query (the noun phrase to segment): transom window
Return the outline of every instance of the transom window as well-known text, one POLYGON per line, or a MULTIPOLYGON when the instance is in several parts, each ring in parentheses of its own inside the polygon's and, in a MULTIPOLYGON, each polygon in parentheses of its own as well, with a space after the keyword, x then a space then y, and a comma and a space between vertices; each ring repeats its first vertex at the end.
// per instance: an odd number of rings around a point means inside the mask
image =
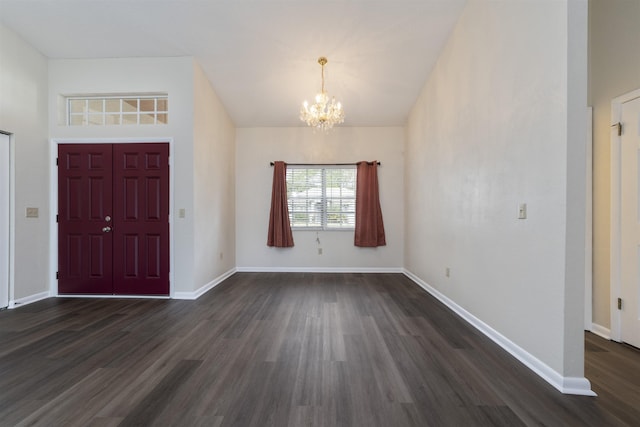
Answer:
POLYGON ((129 125, 168 124, 168 98, 165 94, 155 96, 113 96, 91 97, 67 97, 67 122, 69 126, 104 125, 129 125))
POLYGON ((354 230, 355 224, 356 166, 291 166, 287 165, 286 175, 289 216, 292 229, 341 230, 354 230))

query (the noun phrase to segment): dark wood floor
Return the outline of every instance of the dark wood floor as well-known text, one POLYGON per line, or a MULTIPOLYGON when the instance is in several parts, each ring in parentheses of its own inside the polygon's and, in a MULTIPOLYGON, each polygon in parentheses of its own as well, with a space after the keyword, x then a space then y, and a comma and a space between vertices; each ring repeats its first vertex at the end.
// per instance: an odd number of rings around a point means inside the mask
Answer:
POLYGON ((400 274, 324 274, 238 273, 196 301, 161 300, 53 298, 0 314, 0 425, 87 426, 173 425, 178 426, 517 426, 603 426, 636 425, 640 422, 640 357, 636 350, 587 335, 586 372, 599 398, 562 395, 400 274))

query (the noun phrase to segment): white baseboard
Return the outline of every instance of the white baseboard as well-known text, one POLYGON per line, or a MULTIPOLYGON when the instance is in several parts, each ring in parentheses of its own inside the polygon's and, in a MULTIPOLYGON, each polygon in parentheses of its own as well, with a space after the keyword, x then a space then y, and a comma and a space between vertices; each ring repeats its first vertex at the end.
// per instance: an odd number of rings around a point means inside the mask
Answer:
POLYGON ((236 272, 292 272, 315 273, 403 273, 403 269, 399 267, 318 267, 237 267, 236 272))
MULTIPOLYGON (((43 292, 41 293, 18 299, 9 302, 8 308, 11 309, 16 308, 50 297, 79 298, 103 298, 120 299, 124 298, 149 299, 168 299, 171 297, 165 296, 150 296, 128 295, 101 295, 91 294, 57 295, 53 295, 48 292, 43 292)), ((195 300, 196 299, 217 285, 236 272, 235 268, 226 272, 222 275, 193 292, 174 292, 173 299, 195 300)))
POLYGON ((174 292, 173 298, 176 299, 189 300, 193 300, 197 299, 205 293, 213 288, 232 275, 237 271, 234 267, 208 283, 196 290, 192 292, 174 292))
POLYGON ((611 333, 610 329, 595 323, 592 323, 592 327, 591 332, 605 339, 610 340, 611 340, 611 333))
POLYGON ((8 308, 11 309, 17 308, 28 304, 32 303, 51 297, 51 294, 47 291, 17 299, 13 300, 14 301, 9 301, 8 308))
POLYGON ((409 278, 485 335, 550 384, 563 393, 570 394, 592 396, 597 396, 591 389, 590 381, 583 377, 564 377, 546 364, 473 315, 446 296, 422 280, 414 274, 405 269, 403 273, 409 278))

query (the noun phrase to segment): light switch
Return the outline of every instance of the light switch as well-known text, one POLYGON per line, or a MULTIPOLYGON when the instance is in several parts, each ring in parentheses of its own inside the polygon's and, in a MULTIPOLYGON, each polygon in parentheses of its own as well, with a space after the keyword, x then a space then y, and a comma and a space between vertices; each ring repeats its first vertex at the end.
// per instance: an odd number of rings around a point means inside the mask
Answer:
POLYGON ((185 208, 180 208, 179 211, 179 218, 185 218, 186 212, 185 208))
POLYGON ((26 217, 29 218, 38 218, 39 214, 39 209, 36 207, 27 207, 26 210, 26 217))

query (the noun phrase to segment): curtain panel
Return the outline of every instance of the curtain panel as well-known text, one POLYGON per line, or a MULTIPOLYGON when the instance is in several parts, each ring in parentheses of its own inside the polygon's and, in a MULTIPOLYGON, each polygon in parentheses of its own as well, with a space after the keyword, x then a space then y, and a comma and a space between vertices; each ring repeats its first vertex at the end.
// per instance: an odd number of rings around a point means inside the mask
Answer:
POLYGON ((355 246, 366 247, 374 247, 386 245, 386 241, 381 208, 379 198, 379 190, 377 172, 377 161, 369 163, 365 161, 357 162, 356 204, 356 213, 354 242, 355 246))
POLYGON ((290 224, 288 208, 286 178, 286 163, 282 161, 275 161, 274 167, 271 204, 268 234, 267 245, 271 247, 294 247, 294 242, 290 224))

